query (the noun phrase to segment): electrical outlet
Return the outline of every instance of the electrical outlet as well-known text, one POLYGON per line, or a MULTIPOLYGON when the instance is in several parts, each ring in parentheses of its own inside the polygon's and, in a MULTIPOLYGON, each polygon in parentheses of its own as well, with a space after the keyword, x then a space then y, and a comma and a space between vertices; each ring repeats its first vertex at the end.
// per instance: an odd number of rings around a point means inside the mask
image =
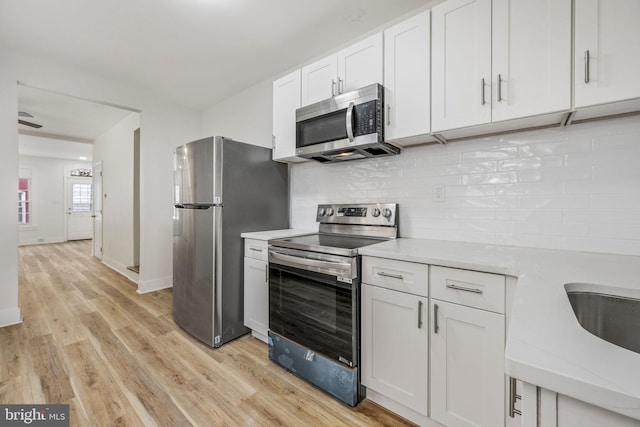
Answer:
POLYGON ((445 195, 445 185, 441 184, 434 184, 433 186, 432 197, 432 201, 437 202, 444 202, 446 198, 445 195))

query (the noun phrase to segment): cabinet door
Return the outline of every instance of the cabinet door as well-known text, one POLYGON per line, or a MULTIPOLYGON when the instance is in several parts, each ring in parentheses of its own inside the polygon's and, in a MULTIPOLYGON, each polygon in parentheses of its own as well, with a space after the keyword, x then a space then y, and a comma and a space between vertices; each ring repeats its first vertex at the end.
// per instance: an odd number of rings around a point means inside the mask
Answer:
POLYGON ((431 299, 431 312, 434 316, 431 327, 431 351, 430 355, 431 367, 431 418, 449 427, 464 426, 480 426, 491 427, 505 424, 504 388, 504 315, 498 314, 431 299))
POLYGON ((299 69, 273 82, 273 150, 272 154, 273 160, 277 160, 295 157, 296 122, 295 113, 296 109, 300 107, 301 85, 301 73, 299 69))
POLYGON ((385 31, 384 36, 384 80, 386 109, 385 138, 391 141, 430 133, 430 11, 426 11, 385 31))
POLYGON ((337 75, 337 55, 334 54, 306 66, 301 69, 301 87, 302 91, 301 100, 301 107, 330 98, 336 94, 338 82, 337 75))
POLYGON ((342 93, 358 89, 365 86, 376 83, 383 84, 383 37, 382 33, 378 33, 361 41, 338 52, 338 92, 342 93))
POLYGON ((268 326, 268 294, 267 269, 268 263, 262 260, 244 257, 244 325, 264 336, 267 336, 268 326))
POLYGON ((492 99, 492 118, 493 122, 568 110, 571 108, 571 0, 493 0, 492 99))
POLYGON ((640 16, 640 2, 636 0, 575 0, 575 108, 640 97, 640 26, 637 21, 640 16))
POLYGON ((491 122, 491 0, 449 0, 432 8, 432 132, 487 123, 491 122))
POLYGON ((640 421, 610 411, 560 394, 558 394, 557 401, 557 427, 632 427, 640 425, 640 421))
POLYGON ((362 384, 426 416, 428 407, 428 336, 427 307, 428 299, 401 292, 394 291, 370 285, 362 284, 362 384))

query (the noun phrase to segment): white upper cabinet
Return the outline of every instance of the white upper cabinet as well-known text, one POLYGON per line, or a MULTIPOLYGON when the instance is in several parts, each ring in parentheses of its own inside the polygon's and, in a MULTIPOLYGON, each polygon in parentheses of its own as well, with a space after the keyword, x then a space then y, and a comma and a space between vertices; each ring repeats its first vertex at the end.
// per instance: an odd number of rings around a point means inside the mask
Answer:
POLYGON ((426 11, 388 29, 384 33, 384 76, 385 98, 385 139, 405 146, 414 143, 429 141, 430 125, 430 11, 426 11))
POLYGON ((432 8, 432 131, 438 131, 489 123, 491 118, 491 0, 450 0, 432 8))
POLYGON ((492 99, 492 121, 494 122, 569 110, 571 106, 571 0, 493 0, 492 99))
POLYGON ((377 33, 334 54, 306 66, 302 67, 302 90, 301 105, 304 106, 327 99, 342 93, 375 83, 383 84, 383 33, 377 33))
POLYGON ((300 107, 301 86, 300 69, 293 72, 273 82, 273 116, 272 131, 273 129, 272 141, 273 147, 272 156, 273 160, 286 161, 292 162, 305 160, 295 156, 296 125, 295 110, 300 107))
MULTIPOLYGON (((450 0, 433 8, 432 73, 432 130, 436 132, 537 116, 548 115, 548 120, 559 121, 560 114, 571 109, 571 0, 450 0)), ((547 124, 539 120, 528 125, 547 124)), ((495 130, 507 130, 504 125, 495 130)))
POLYGON ((358 89, 365 86, 376 83, 383 84, 383 33, 378 33, 361 41, 338 52, 338 92, 342 93, 358 89))
POLYGON ((306 66, 302 67, 302 92, 301 105, 304 106, 330 98, 337 93, 338 78, 337 75, 337 55, 334 54, 306 66))
POLYGON ((640 97, 640 0, 575 0, 575 107, 579 108, 640 97))

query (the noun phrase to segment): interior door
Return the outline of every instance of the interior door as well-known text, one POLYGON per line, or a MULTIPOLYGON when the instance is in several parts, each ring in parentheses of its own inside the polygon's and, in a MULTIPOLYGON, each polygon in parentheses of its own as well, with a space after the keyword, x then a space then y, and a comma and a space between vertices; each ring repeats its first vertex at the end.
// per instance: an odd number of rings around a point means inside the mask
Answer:
POLYGON ((93 242, 93 255, 99 259, 102 259, 102 240, 103 242, 102 216, 102 162, 99 162, 93 165, 93 242))
POLYGON ((93 236, 92 218, 93 206, 93 186, 92 179, 88 177, 69 177, 66 181, 67 189, 66 193, 67 223, 67 240, 72 240, 91 239, 93 236))

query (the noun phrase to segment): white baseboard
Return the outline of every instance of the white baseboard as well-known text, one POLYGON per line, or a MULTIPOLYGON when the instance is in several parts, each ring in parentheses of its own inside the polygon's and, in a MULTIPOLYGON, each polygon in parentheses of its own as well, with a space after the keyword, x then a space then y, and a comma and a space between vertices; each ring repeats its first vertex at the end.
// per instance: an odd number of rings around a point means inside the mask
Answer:
POLYGON ((121 274, 133 282, 137 284, 139 283, 139 275, 136 273, 130 270, 124 265, 118 262, 107 257, 103 257, 102 263, 121 274))
POLYGON ((143 294, 155 291, 172 287, 173 280, 172 276, 168 276, 162 278, 149 280, 145 280, 138 282, 138 288, 137 292, 140 294, 143 294))
POLYGON ((21 311, 19 307, 11 308, 0 309, 0 327, 3 327, 17 324, 22 323, 21 311))

